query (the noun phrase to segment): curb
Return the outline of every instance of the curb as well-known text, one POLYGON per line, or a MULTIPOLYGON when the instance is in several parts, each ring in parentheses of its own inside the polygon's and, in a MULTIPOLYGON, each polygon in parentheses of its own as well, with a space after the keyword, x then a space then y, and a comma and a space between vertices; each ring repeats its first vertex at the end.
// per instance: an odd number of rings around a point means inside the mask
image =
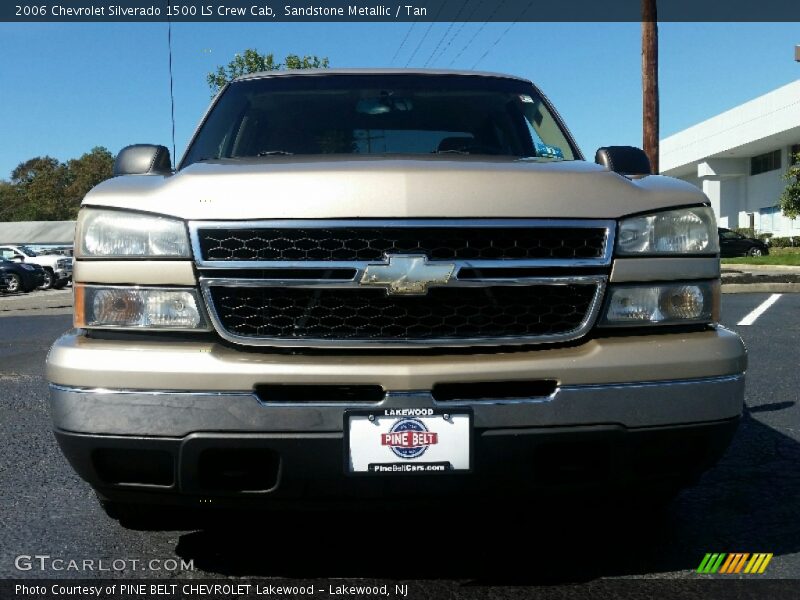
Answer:
POLYGON ((800 273, 800 266, 788 265, 762 265, 735 263, 724 263, 720 265, 723 273, 727 270, 740 271, 748 271, 771 270, 795 272, 800 273))
POLYGON ((753 283, 749 284, 723 283, 720 290, 725 294, 746 293, 800 293, 800 283, 753 283))

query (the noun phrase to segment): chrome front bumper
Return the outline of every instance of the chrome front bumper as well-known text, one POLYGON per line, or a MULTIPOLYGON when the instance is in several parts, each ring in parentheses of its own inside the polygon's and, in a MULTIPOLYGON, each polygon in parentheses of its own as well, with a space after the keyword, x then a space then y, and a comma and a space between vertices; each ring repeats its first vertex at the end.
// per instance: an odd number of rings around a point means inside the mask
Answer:
POLYGON ((280 403, 262 402, 253 392, 192 392, 90 389, 51 385, 51 412, 55 428, 62 431, 98 435, 119 435, 165 437, 181 437, 196 432, 278 433, 283 432, 334 433, 343 431, 343 412, 349 408, 470 406, 474 412, 475 429, 491 429, 612 424, 632 428, 638 428, 717 421, 737 417, 742 412, 744 393, 744 374, 726 376, 692 379, 616 384, 559 386, 550 396, 519 399, 437 403, 428 390, 389 392, 380 403, 326 403, 322 402, 280 403))

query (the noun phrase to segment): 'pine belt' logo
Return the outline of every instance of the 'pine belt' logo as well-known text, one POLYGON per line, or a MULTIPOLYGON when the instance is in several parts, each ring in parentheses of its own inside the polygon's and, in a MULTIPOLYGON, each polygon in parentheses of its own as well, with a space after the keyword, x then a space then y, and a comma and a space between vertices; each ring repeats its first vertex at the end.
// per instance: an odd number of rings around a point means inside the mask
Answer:
POLYGON ((736 574, 740 573, 749 574, 763 574, 772 558, 774 553, 707 553, 697 569, 697 573, 706 574, 736 574))
POLYGON ((381 434, 381 445, 389 446, 396 456, 406 459, 413 459, 423 455, 430 445, 438 444, 438 433, 430 432, 422 421, 412 418, 404 418, 395 422, 389 432, 381 434))

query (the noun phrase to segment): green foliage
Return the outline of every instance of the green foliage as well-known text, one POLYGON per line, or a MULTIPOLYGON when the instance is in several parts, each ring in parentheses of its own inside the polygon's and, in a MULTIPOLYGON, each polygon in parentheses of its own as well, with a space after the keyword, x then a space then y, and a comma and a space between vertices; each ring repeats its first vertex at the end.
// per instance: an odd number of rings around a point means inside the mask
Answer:
POLYGON ((65 199, 64 191, 68 183, 68 176, 67 167, 54 158, 46 156, 30 159, 18 165, 11 175, 11 183, 17 186, 23 198, 23 202, 18 206, 18 215, 17 220, 60 220, 65 199))
POLYGON ((732 258, 725 258, 721 259, 722 264, 764 265, 800 266, 800 254, 796 253, 778 254, 771 254, 766 256, 751 257, 747 256, 732 258))
POLYGON ((730 229, 739 234, 749 238, 755 238, 755 232, 753 228, 747 227, 735 227, 730 229))
POLYGON ((299 69, 328 68, 329 64, 328 58, 321 58, 307 55, 302 57, 292 54, 287 55, 282 63, 276 61, 273 53, 261 54, 255 49, 246 49, 243 54, 236 54, 233 60, 226 65, 217 67, 216 71, 207 74, 207 83, 215 95, 225 84, 242 75, 259 72, 288 69, 299 69))
POLYGON ((7 221, 13 221, 20 220, 15 217, 21 210, 23 199, 20 188, 12 183, 5 181, 0 181, 0 222, 7 221))
POLYGON ((75 219, 83 197, 94 186, 112 176, 114 157, 108 150, 102 147, 96 147, 80 157, 63 163, 49 156, 32 158, 19 164, 11 174, 10 182, 0 181, 0 221, 28 221, 71 220, 75 219))
POLYGON ((773 237, 770 241, 770 248, 789 248, 793 247, 800 246, 800 237, 773 237))
MULTIPOLYGON (((76 159, 69 160, 66 165, 69 176, 69 182, 65 191, 65 196, 67 203, 67 214, 76 215, 83 197, 94 187, 100 183, 112 177, 115 157, 105 147, 95 147, 89 152, 76 159)), ((75 218, 71 215, 68 219, 75 218)))
POLYGON ((736 227, 731 230, 739 234, 752 239, 757 239, 762 241, 766 241, 773 237, 773 233, 767 232, 757 233, 753 228, 747 227, 736 227))
POLYGON ((800 152, 794 156, 793 164, 790 165, 783 177, 788 182, 787 186, 782 193, 779 202, 780 208, 786 217, 793 219, 800 216, 800 152))

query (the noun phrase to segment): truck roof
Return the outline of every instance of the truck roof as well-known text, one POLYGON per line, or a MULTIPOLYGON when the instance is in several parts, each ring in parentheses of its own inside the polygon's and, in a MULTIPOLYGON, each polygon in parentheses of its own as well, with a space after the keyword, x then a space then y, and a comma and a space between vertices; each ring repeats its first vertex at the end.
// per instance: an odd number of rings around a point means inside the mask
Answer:
POLYGON ((345 68, 329 69, 306 69, 263 71, 239 76, 233 82, 245 80, 271 77, 300 76, 348 75, 386 75, 405 74, 428 75, 451 75, 485 77, 509 79, 530 83, 528 79, 512 75, 499 73, 464 70, 405 68, 345 68))

